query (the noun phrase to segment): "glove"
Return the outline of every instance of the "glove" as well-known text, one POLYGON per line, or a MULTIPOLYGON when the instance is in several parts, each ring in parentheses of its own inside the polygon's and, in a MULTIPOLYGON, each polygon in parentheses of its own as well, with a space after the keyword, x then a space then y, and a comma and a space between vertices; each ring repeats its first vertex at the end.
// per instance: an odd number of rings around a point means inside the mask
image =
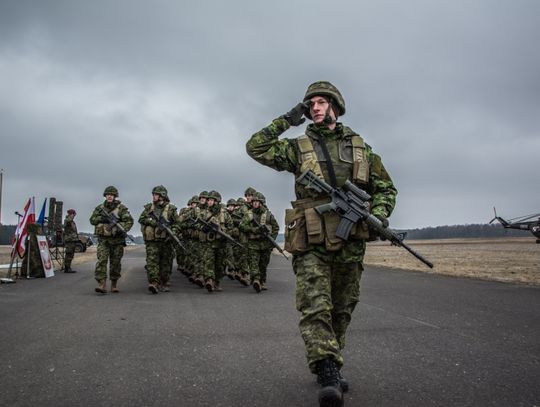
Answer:
POLYGON ((309 109, 306 103, 298 103, 295 107, 288 112, 282 116, 291 126, 299 126, 305 122, 305 118, 302 117, 309 109))
POLYGON ((204 233, 208 233, 212 230, 209 226, 203 225, 202 228, 202 232, 204 233))
POLYGON ((110 221, 109 217, 102 215, 104 216, 101 216, 99 223, 105 224, 109 224, 110 222, 110 221))

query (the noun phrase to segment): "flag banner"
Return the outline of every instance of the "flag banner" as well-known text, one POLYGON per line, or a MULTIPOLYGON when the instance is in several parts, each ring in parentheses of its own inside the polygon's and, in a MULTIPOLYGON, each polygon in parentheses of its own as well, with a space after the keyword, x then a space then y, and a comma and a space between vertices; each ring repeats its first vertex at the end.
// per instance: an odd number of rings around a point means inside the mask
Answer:
POLYGON ((50 254, 49 248, 46 236, 40 235, 36 235, 41 258, 44 271, 46 278, 54 276, 54 269, 50 254))
POLYGON ((26 249, 27 225, 35 222, 35 211, 34 198, 29 198, 25 206, 24 215, 21 217, 17 226, 13 240, 12 249, 12 259, 16 252, 21 258, 24 256, 26 249))
POLYGON ((45 198, 40 213, 36 222, 36 223, 42 225, 40 226, 44 226, 45 218, 45 214, 47 198, 45 198))

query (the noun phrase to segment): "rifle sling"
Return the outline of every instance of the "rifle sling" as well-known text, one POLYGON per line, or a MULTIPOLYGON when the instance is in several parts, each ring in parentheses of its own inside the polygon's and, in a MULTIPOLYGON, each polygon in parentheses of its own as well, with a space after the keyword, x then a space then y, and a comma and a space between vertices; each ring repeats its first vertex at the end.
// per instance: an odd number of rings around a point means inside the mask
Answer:
POLYGON ((327 168, 329 175, 330 180, 329 180, 332 187, 335 188, 337 187, 337 181, 335 173, 333 164, 328 150, 324 136, 320 136, 319 135, 318 140, 321 146, 325 160, 326 160, 327 168))

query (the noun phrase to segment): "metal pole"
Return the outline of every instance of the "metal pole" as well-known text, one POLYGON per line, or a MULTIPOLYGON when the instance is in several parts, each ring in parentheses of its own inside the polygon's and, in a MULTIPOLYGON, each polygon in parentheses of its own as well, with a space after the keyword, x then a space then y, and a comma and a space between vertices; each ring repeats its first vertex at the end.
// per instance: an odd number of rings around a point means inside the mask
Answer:
POLYGON ((3 175, 3 169, 0 169, 0 225, 2 225, 1 211, 2 209, 2 193, 3 175))

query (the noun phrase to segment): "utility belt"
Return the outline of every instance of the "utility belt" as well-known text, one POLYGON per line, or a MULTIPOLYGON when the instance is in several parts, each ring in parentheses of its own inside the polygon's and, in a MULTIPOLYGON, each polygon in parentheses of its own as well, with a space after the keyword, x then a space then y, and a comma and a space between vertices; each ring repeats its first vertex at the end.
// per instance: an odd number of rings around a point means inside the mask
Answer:
MULTIPOLYGON (((316 212, 315 207, 331 202, 330 196, 325 198, 315 199, 308 198, 291 202, 293 209, 286 209, 285 218, 285 250, 293 254, 299 254, 308 251, 311 245, 324 245, 327 251, 336 251, 341 249, 344 241, 336 236, 336 231, 341 219, 337 213, 333 211, 328 211, 321 215, 316 212)), ((367 224, 362 222, 353 226, 348 240, 367 240, 369 237, 369 230, 367 224)))

